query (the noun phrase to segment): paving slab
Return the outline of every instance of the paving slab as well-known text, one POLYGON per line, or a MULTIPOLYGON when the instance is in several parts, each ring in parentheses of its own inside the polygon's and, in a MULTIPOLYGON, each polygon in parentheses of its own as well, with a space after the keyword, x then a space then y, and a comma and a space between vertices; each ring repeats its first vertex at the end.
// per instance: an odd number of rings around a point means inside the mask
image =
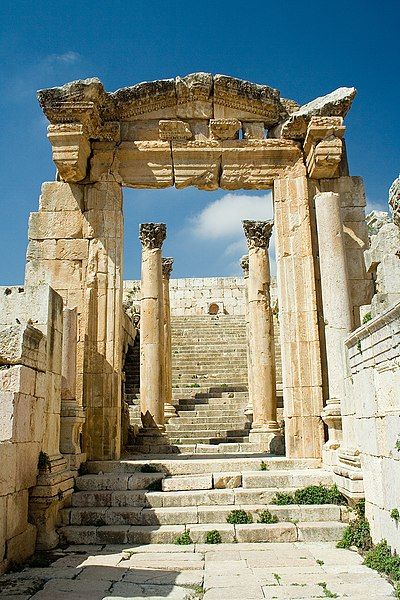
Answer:
POLYGON ((173 544, 151 545, 114 544, 91 547, 82 544, 81 553, 58 549, 51 566, 41 568, 25 568, 18 572, 0 576, 0 596, 2 600, 130 600, 199 600, 204 592, 203 600, 308 600, 326 597, 325 589, 336 597, 351 600, 368 600, 394 597, 393 587, 377 573, 362 564, 363 560, 357 553, 335 547, 334 542, 300 542, 238 543, 211 545, 199 543, 183 547, 173 544))

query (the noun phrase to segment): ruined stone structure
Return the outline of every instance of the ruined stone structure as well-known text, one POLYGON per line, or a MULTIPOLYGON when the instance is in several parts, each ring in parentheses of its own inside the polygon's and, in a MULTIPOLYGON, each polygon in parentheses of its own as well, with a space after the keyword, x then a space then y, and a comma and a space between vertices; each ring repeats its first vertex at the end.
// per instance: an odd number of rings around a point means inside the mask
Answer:
MULTIPOLYGON (((18 526, 10 525, 0 541, 2 568, 7 568, 22 543, 26 557, 32 550, 36 534, 27 517, 36 525, 40 548, 57 544, 56 522, 62 515, 64 539, 78 543, 170 541, 177 530, 165 528, 191 523, 199 541, 209 523, 220 523, 220 514, 200 509, 208 504, 258 504, 276 487, 295 488, 299 483, 332 482, 334 477, 350 497, 362 494, 362 463, 363 444, 355 435, 358 397, 350 389, 349 368, 353 374, 360 367, 351 348, 360 333, 360 308, 371 303, 375 283, 385 282, 385 262, 372 243, 367 271, 363 256, 369 242, 362 180, 349 175, 344 138, 344 119, 356 94, 354 88, 341 88, 304 106, 280 97, 279 90, 226 76, 197 73, 185 77, 142 83, 109 94, 98 79, 83 80, 38 92, 39 103, 50 122, 48 134, 57 171, 56 181, 43 184, 38 211, 31 214, 24 289, 2 289, 0 303, 1 416, 12 415, 0 439, 2 463, 19 478, 5 482, 0 496, 8 515, 14 516, 17 498, 21 497, 18 526), (255 459, 240 458, 241 444, 235 446, 238 473, 230 474, 222 462, 164 461, 162 467, 169 477, 135 472, 147 463, 139 457, 127 464, 120 460, 121 452, 130 442, 132 452, 180 452, 178 437, 172 445, 170 439, 185 400, 173 398, 173 349, 171 339, 170 276, 173 259, 162 259, 162 245, 168 231, 163 223, 141 224, 142 274, 140 289, 140 426, 129 443, 127 409, 123 397, 125 356, 138 334, 137 319, 123 307, 122 256, 123 229, 122 188, 164 188, 173 185, 178 188, 193 186, 203 190, 272 189, 275 216, 272 222, 243 222, 248 248, 241 304, 242 330, 248 336, 239 360, 247 365, 246 399, 236 390, 205 391, 210 410, 202 418, 197 412, 188 425, 210 421, 213 402, 233 403, 235 416, 248 422, 247 452, 287 455, 270 465, 287 473, 241 474, 255 469, 255 459), (273 224, 276 238, 277 305, 271 301, 268 244, 273 224), (284 441, 277 412, 276 345, 281 353, 284 441), (29 398, 31 424, 24 429, 18 407, 22 396, 29 398), (158 480, 167 496, 146 496, 142 489, 158 480), (70 502, 76 472, 85 459, 90 474, 76 478, 77 493, 70 502), (15 467, 26 457, 30 468, 25 478, 15 467), (188 510, 178 492, 196 493, 188 510), (167 508, 176 506, 184 510, 170 518, 167 508), (130 509, 129 491, 135 492, 135 510, 130 509), (32 423, 33 415, 42 415, 39 424, 32 423), (350 367, 344 348, 350 347, 350 367)), ((224 306, 224 296, 206 304, 196 317, 224 325, 224 313, 234 315, 238 305, 224 306)), ((319 539, 313 524, 285 524, 278 539, 319 539)), ((227 539, 268 541, 264 530, 220 528, 227 539)), ((320 519, 326 539, 336 539, 342 525, 340 511, 320 519)), ((380 303, 386 307, 398 299, 398 291, 385 288, 380 303)), ((398 181, 390 195, 396 222, 385 227, 398 226, 398 181)), ((208 325, 199 334, 199 343, 211 343, 208 325)), ((394 310, 383 321, 385 331, 398 313, 394 310)), ((200 451, 215 454, 212 442, 200 451)), ((319 521, 310 511, 309 521, 319 521)))

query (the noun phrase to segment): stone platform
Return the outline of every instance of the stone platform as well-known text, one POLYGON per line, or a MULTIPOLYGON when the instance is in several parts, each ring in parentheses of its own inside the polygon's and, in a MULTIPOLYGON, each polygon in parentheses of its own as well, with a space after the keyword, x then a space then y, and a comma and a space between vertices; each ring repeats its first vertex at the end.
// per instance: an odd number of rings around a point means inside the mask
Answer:
POLYGON ((364 566, 359 555, 350 551, 337 549, 333 543, 305 543, 257 544, 235 543, 237 544, 176 546, 172 545, 146 546, 71 546, 64 550, 55 551, 52 564, 41 568, 27 568, 18 573, 11 573, 0 578, 0 595, 3 600, 165 600, 233 600, 290 599, 307 600, 327 597, 344 598, 351 600, 368 600, 394 597, 393 587, 375 572, 364 566))

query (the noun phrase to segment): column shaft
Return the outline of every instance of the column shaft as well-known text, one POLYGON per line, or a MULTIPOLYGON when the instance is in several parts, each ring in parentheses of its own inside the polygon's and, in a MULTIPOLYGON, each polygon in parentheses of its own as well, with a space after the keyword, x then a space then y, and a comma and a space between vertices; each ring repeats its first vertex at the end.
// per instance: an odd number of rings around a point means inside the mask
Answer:
POLYGON ((173 404, 172 385, 172 353, 171 330, 170 292, 169 288, 170 284, 170 275, 172 270, 173 258, 162 258, 163 289, 164 319, 164 405, 165 421, 167 421, 177 413, 173 404))
POLYGON ((153 428, 164 429, 164 317, 163 294, 161 249, 162 242, 165 238, 165 225, 149 223, 140 225, 140 237, 142 244, 141 314, 140 325, 140 390, 142 421, 145 428, 153 428))
POLYGON ((341 405, 345 395, 345 339, 352 330, 353 323, 348 278, 345 246, 339 194, 330 192, 316 194, 315 201, 321 280, 321 287, 325 328, 326 352, 329 388, 329 396, 323 412, 323 417, 328 426, 329 437, 328 447, 333 450, 340 445, 342 432, 341 405))
POLYGON ((277 419, 276 382, 274 341, 271 306, 270 301, 270 277, 268 251, 268 246, 272 228, 272 222, 264 222, 244 221, 244 227, 249 249, 249 255, 248 304, 250 341, 249 348, 250 363, 249 376, 249 386, 250 400, 253 410, 253 423, 249 441, 265 444, 265 450, 280 453, 282 448, 278 447, 277 440, 281 437, 277 419))

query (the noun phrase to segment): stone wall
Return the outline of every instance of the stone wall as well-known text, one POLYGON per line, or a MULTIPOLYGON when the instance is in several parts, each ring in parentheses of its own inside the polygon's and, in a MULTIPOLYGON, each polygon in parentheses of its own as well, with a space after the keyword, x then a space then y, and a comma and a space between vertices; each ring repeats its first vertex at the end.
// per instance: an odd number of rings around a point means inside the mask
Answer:
POLYGON ((400 451, 398 447, 400 440, 400 302, 381 315, 376 317, 356 330, 347 340, 350 371, 351 391, 354 405, 355 429, 356 442, 360 451, 366 503, 366 514, 370 523, 374 543, 385 538, 393 549, 400 550, 399 524, 389 515, 394 508, 400 509, 400 451))
MULTIPOLYGON (((172 316, 203 315, 209 314, 210 304, 217 304, 221 313, 232 315, 245 315, 245 292, 244 281, 242 277, 210 277, 206 278, 190 278, 170 279, 170 292, 171 312, 172 316)), ((136 280, 124 281, 123 288, 124 303, 129 302, 140 307, 140 281, 136 280)), ((273 306, 275 305, 277 296, 275 278, 271 283, 271 294, 273 306)))
POLYGON ((35 542, 40 549, 52 548, 59 542, 55 529, 59 510, 67 503, 72 492, 74 482, 66 458, 60 454, 60 428, 62 369, 63 323, 63 305, 61 297, 45 284, 28 290, 16 287, 0 289, 0 533, 0 572, 24 560, 34 551, 35 542))

